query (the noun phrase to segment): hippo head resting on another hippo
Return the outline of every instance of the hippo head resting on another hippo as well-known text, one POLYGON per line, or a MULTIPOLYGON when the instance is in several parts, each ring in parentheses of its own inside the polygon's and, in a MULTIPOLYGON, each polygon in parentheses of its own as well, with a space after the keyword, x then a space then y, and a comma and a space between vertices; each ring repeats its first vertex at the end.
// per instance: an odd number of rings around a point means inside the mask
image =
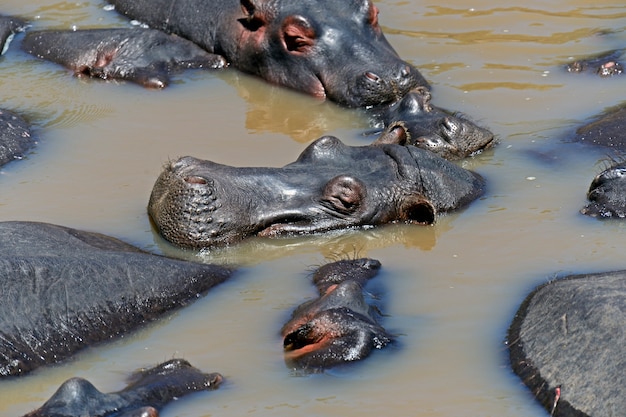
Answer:
MULTIPOLYGON (((364 146, 347 146, 335 137, 325 136, 315 141, 304 150, 296 161, 281 168, 232 167, 190 157, 184 157, 167 164, 155 184, 149 202, 148 211, 160 233, 169 241, 181 247, 198 248, 234 243, 250 236, 272 237, 293 234, 314 233, 343 228, 376 225, 393 222, 433 224, 437 213, 452 210, 465 205, 482 194, 484 186, 482 177, 417 147, 388 144, 364 146)), ((406 131, 400 126, 394 126, 386 135, 405 135, 406 131)))
POLYGON ((256 75, 274 84, 288 87, 350 107, 362 107, 395 101, 415 87, 429 85, 415 67, 401 59, 386 39, 378 23, 378 8, 369 0, 215 0, 211 1, 197 0, 108 0, 120 12, 160 30, 175 33, 192 41, 210 52, 224 56, 230 65, 244 72, 256 75))
MULTIPOLYGON (((407 143, 431 151, 448 160, 458 160, 481 152, 492 147, 496 142, 494 135, 491 131, 477 125, 462 115, 452 113, 436 107, 431 104, 431 93, 425 88, 418 88, 409 93, 400 100, 390 105, 380 106, 367 110, 374 121, 382 121, 385 125, 390 126, 397 122, 402 122, 408 131, 407 143)), ((384 135, 378 141, 389 143, 395 138, 384 135)))

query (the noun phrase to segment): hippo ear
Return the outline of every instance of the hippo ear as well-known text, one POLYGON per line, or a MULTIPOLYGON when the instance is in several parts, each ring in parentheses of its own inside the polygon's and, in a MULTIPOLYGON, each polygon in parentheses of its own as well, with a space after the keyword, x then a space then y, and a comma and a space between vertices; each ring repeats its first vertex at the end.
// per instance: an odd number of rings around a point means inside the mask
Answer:
POLYGON ((264 6, 265 2, 257 0, 240 0, 241 8, 246 18, 238 20, 249 30, 252 31, 256 31, 261 27, 266 25, 268 20, 265 10, 264 6))
POLYGON ((316 36, 315 30, 307 19, 299 15, 290 15, 283 20, 281 31, 281 39, 286 50, 291 53, 297 55, 309 53, 315 44, 316 36))
POLYGON ((326 202, 331 205, 333 209, 340 213, 349 214, 354 213, 361 205, 366 195, 366 187, 364 183, 354 177, 346 175, 340 175, 330 180, 326 185, 322 197, 322 201, 326 202))
POLYGON ((403 201, 399 209, 399 219, 408 222, 422 224, 435 224, 436 209, 429 200, 421 196, 412 196, 403 201))
POLYGON ((386 144, 391 144, 406 145, 409 141, 410 135, 406 127, 404 122, 394 122, 381 134, 378 139, 371 144, 375 146, 386 144))

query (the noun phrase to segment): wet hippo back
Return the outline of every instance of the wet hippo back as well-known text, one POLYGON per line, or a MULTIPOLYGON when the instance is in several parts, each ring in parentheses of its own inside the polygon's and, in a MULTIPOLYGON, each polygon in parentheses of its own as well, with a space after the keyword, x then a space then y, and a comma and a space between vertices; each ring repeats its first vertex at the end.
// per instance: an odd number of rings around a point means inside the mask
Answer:
POLYGON ((190 303, 213 286, 223 281, 230 275, 230 271, 216 266, 180 261, 149 254, 111 237, 43 223, 23 222, 1 222, 0 227, 0 282, 3 297, 0 309, 0 377, 24 374, 40 366, 61 361, 84 347, 119 336, 130 330, 160 317, 166 312, 190 303))
POLYGON ((31 132, 30 125, 20 116, 12 112, 6 110, 0 109, 0 166, 17 159, 22 158, 29 149, 35 144, 35 140, 31 132))
POLYGON ((274 84, 286 86, 322 98, 327 98, 346 106, 359 107, 394 101, 419 85, 426 86, 426 81, 414 67, 401 59, 387 41, 378 23, 378 10, 369 0, 347 1, 323 0, 282 0, 269 2, 260 0, 109 0, 119 12, 146 23, 152 27, 176 34, 191 40, 210 52, 223 55, 230 65, 242 71, 257 75, 274 84))

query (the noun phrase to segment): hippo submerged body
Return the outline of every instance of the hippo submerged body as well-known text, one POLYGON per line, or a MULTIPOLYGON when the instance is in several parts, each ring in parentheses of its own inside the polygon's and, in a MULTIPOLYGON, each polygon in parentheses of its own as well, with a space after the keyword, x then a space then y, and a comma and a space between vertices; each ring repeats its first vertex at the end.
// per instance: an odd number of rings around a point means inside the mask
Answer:
POLYGON ((22 222, 0 222, 0 229, 0 377, 23 375, 37 367, 61 361, 83 348, 118 336, 195 300, 198 296, 229 277, 231 271, 217 266, 180 261, 149 254, 111 237, 44 223, 22 222))
POLYGON ((0 166, 4 165, 16 159, 22 158, 31 147, 35 145, 35 140, 32 134, 30 126, 21 116, 8 110, 0 109, 0 166))
POLYGON ((23 417, 82 417, 87 416, 110 417, 157 417, 159 409, 168 403, 192 392, 217 389, 223 380, 222 376, 218 373, 205 374, 183 359, 173 359, 151 368, 137 371, 132 375, 128 386, 121 391, 107 394, 101 392, 87 380, 80 378, 72 378, 64 382, 50 399, 38 409, 23 417))
POLYGON ((209 52, 222 55, 231 66, 244 72, 259 76, 271 83, 288 87, 351 107, 361 107, 395 101, 415 87, 428 85, 416 68, 399 58, 384 36, 378 22, 378 9, 368 0, 349 1, 321 0, 278 0, 109 0, 120 13, 155 28, 187 38, 209 52))
MULTIPOLYGON (((191 157, 184 157, 167 164, 154 185, 148 206, 148 211, 158 230, 167 240, 181 247, 198 248, 234 243, 251 236, 273 237, 287 235, 323 232, 338 229, 398 222, 433 224, 438 213, 454 210, 467 204, 482 194, 485 185, 482 177, 443 159, 431 152, 411 146, 388 144, 364 146, 346 146, 337 137, 325 136, 310 144, 294 162, 281 168, 243 168, 228 166, 191 157)), ((403 135, 407 133, 400 127, 394 127, 385 135, 403 135)))
POLYGON ((626 382, 626 271, 569 276, 549 282, 535 289, 521 305, 509 329, 508 344, 512 368, 551 415, 557 417, 594 417, 623 415, 626 408, 626 397, 624 393, 626 382))
POLYGON ((85 75, 107 79, 117 79, 135 82, 149 88, 163 88, 169 84, 169 74, 174 70, 194 68, 221 68, 227 64, 222 57, 207 52, 193 43, 174 35, 169 35, 159 30, 136 28, 112 28, 110 29, 92 29, 72 31, 59 31, 51 30, 28 32, 22 44, 22 48, 35 56, 61 64, 71 69, 79 76, 85 75))
POLYGON ((316 270, 313 276, 313 282, 318 289, 320 297, 306 302, 296 308, 291 318, 281 329, 286 363, 290 368, 311 372, 316 372, 342 364, 364 359, 375 349, 380 349, 392 342, 392 337, 377 323, 371 306, 367 304, 363 294, 363 287, 369 279, 377 274, 381 266, 380 261, 364 258, 359 259, 343 260, 324 265, 316 270))

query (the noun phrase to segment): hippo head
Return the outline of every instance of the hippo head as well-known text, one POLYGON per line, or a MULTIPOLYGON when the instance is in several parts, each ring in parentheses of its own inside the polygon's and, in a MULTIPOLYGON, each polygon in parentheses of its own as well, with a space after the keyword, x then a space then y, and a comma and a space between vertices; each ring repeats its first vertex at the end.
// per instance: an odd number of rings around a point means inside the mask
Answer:
POLYGON ((155 184, 149 202, 148 211, 158 230, 167 240, 181 247, 199 248, 232 243, 250 236, 272 237, 286 235, 323 232, 329 230, 397 222, 433 224, 436 213, 456 209, 482 194, 483 180, 477 175, 416 147, 385 144, 378 146, 347 146, 335 137, 325 136, 315 141, 305 149, 296 161, 281 168, 253 168, 228 166, 191 157, 184 157, 167 164, 155 184))
POLYGON ((622 162, 614 165, 597 175, 593 180, 588 191, 587 196, 589 202, 581 211, 583 214, 599 218, 626 218, 626 162, 622 162))
MULTIPOLYGON (((450 160, 457 160, 480 152, 493 146, 495 142, 494 135, 488 130, 478 126, 474 123, 461 115, 450 113, 431 105, 431 95, 429 91, 423 88, 418 88, 391 105, 371 110, 376 119, 383 120, 389 125, 400 121, 406 127, 409 133, 408 144, 432 151, 444 158, 450 160)), ((386 140, 385 134, 379 140, 386 140)))
POLYGON ((225 39, 221 44, 230 46, 231 51, 223 51, 236 68, 259 76, 275 84, 292 88, 351 107, 362 107, 395 101, 415 87, 429 85, 415 67, 400 59, 385 37, 378 23, 378 8, 369 0, 288 0, 279 2, 267 0, 241 0, 242 16, 238 20, 241 34, 235 45, 225 39))

